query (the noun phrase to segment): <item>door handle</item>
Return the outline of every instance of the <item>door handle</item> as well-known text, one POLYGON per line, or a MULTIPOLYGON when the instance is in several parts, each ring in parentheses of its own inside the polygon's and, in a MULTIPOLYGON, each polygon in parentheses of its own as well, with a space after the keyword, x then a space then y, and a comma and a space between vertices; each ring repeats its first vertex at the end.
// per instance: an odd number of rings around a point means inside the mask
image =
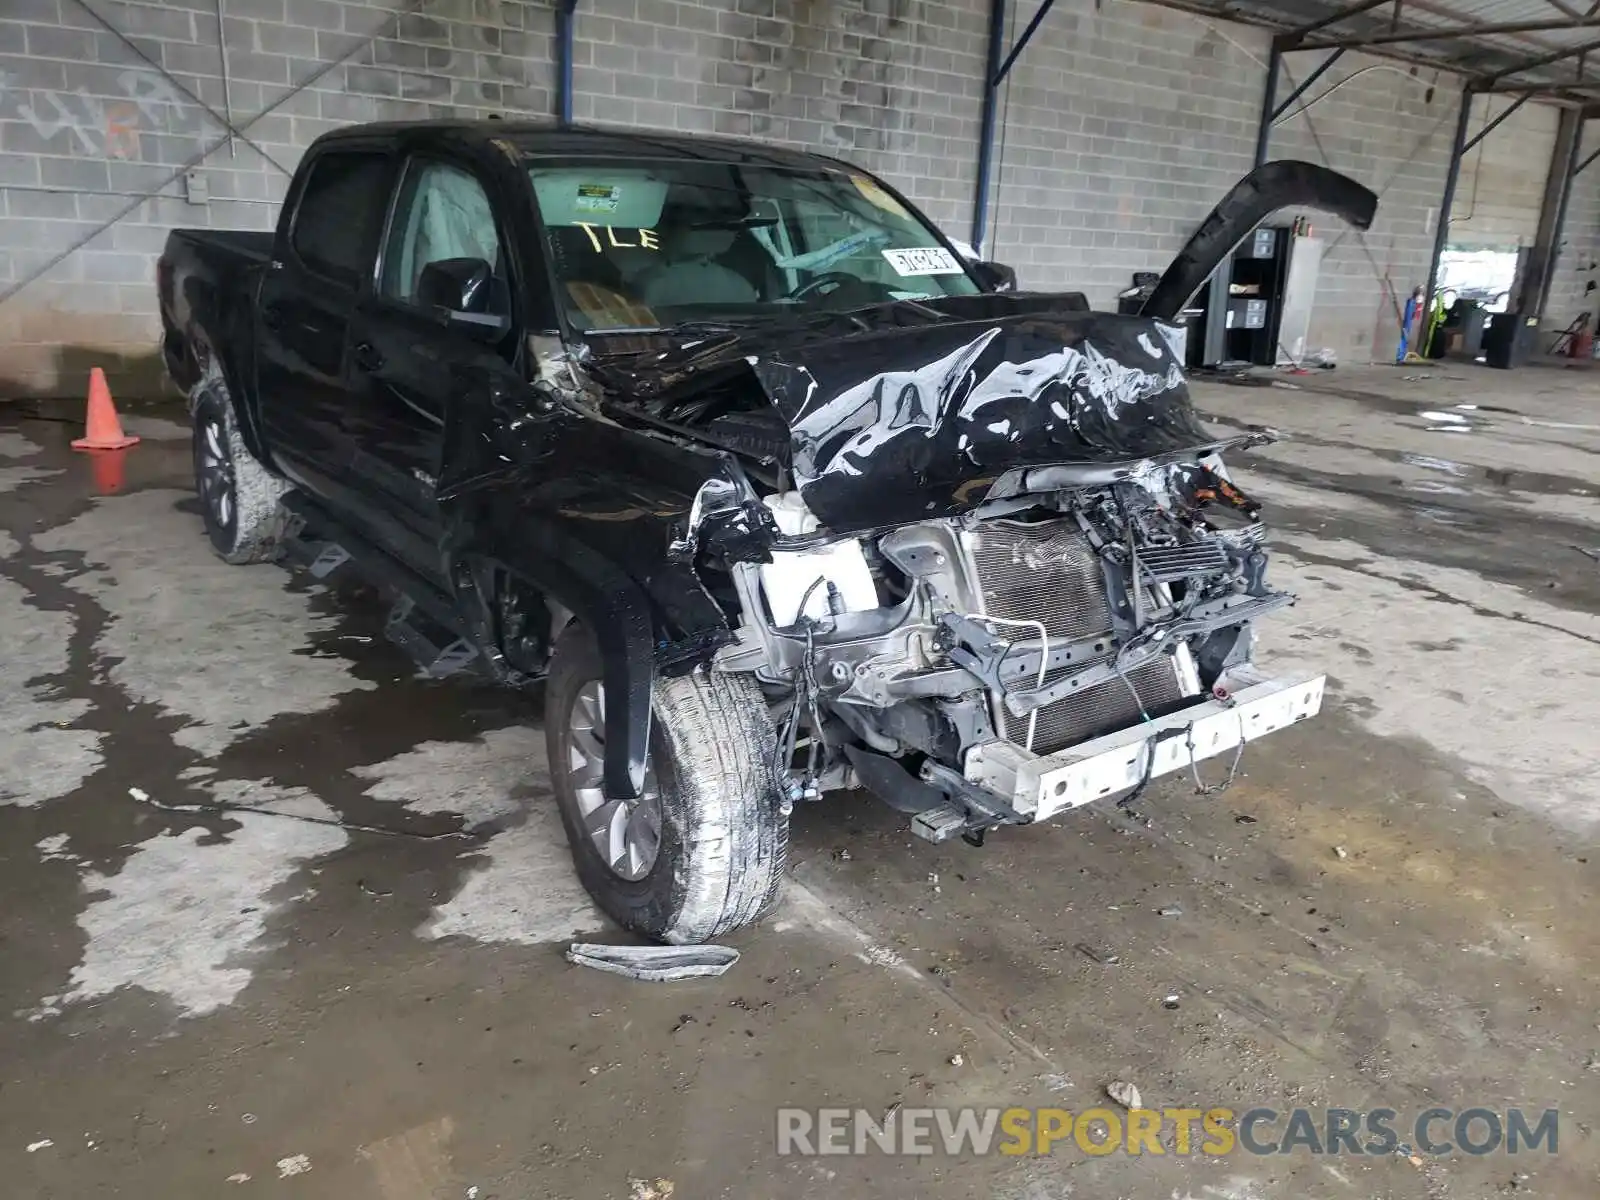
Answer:
POLYGON ((384 363, 384 357, 376 347, 369 342, 361 342, 354 349, 354 360, 357 367, 366 372, 375 372, 381 369, 384 363))

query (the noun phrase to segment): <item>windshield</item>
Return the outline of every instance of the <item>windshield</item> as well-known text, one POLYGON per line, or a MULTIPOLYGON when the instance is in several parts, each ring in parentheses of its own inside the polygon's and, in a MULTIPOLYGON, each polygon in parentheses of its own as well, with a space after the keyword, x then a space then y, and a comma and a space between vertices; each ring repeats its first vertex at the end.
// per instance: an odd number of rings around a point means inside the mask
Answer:
POLYGON ((808 170, 694 161, 645 162, 598 158, 564 162, 541 161, 529 171, 545 230, 560 299, 574 328, 590 332, 655 329, 696 322, 731 322, 824 308, 842 310, 891 301, 976 294, 979 288, 926 224, 868 176, 846 170, 808 170))

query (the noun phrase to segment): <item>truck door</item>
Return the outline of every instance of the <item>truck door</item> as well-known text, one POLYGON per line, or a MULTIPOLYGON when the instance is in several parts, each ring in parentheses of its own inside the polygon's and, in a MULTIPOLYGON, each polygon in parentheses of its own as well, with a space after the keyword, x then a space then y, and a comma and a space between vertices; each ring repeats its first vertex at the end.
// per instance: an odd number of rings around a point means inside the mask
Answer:
POLYGON ((447 422, 455 405, 485 402, 493 392, 525 388, 513 368, 515 343, 508 256, 487 188, 470 169, 438 158, 418 155, 406 162, 381 246, 376 287, 360 308, 351 326, 350 395, 343 419, 353 458, 352 484, 362 492, 360 516, 369 533, 415 569, 439 580, 443 570, 439 549, 440 521, 436 497, 447 422), (471 312, 453 311, 425 288, 425 278, 438 285, 442 263, 449 263, 453 280, 472 273, 475 262, 482 282, 474 291, 471 312))
POLYGON ((345 405, 349 324, 372 263, 395 168, 395 156, 380 149, 340 149, 323 152, 307 164, 298 197, 291 195, 285 234, 280 237, 260 291, 257 316, 258 384, 262 421, 277 462, 308 491, 326 498, 339 498, 349 473, 348 444, 342 433, 342 411, 345 405))

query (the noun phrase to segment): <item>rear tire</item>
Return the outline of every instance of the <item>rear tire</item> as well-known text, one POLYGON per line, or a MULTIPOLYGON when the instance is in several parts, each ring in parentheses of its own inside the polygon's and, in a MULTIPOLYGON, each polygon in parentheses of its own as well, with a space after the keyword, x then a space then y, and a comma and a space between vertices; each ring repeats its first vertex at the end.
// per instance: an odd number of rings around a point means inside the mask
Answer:
POLYGON ((779 898, 788 845, 788 821, 773 764, 776 739, 763 695, 751 677, 710 671, 655 681, 649 763, 659 820, 653 861, 620 855, 621 871, 608 862, 591 830, 598 784, 585 705, 592 702, 601 673, 601 659, 589 630, 571 623, 556 642, 546 689, 546 734, 554 787, 578 875, 601 910, 626 928, 668 943, 700 943, 766 916, 779 898))
POLYGON ((270 560, 278 554, 285 529, 285 518, 279 502, 289 486, 271 473, 251 454, 240 434, 232 403, 223 380, 212 377, 197 385, 193 399, 193 450, 196 482, 208 537, 219 556, 233 565, 270 560))

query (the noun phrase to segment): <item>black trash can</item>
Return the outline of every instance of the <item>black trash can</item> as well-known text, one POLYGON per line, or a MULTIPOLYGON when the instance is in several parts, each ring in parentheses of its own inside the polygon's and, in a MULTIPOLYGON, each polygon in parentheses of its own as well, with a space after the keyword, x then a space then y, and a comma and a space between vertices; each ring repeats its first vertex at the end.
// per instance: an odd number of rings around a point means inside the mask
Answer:
POLYGON ((1482 349, 1488 366, 1500 369, 1510 369, 1527 363, 1537 336, 1537 318, 1526 316, 1519 312, 1492 313, 1482 338, 1482 349))

